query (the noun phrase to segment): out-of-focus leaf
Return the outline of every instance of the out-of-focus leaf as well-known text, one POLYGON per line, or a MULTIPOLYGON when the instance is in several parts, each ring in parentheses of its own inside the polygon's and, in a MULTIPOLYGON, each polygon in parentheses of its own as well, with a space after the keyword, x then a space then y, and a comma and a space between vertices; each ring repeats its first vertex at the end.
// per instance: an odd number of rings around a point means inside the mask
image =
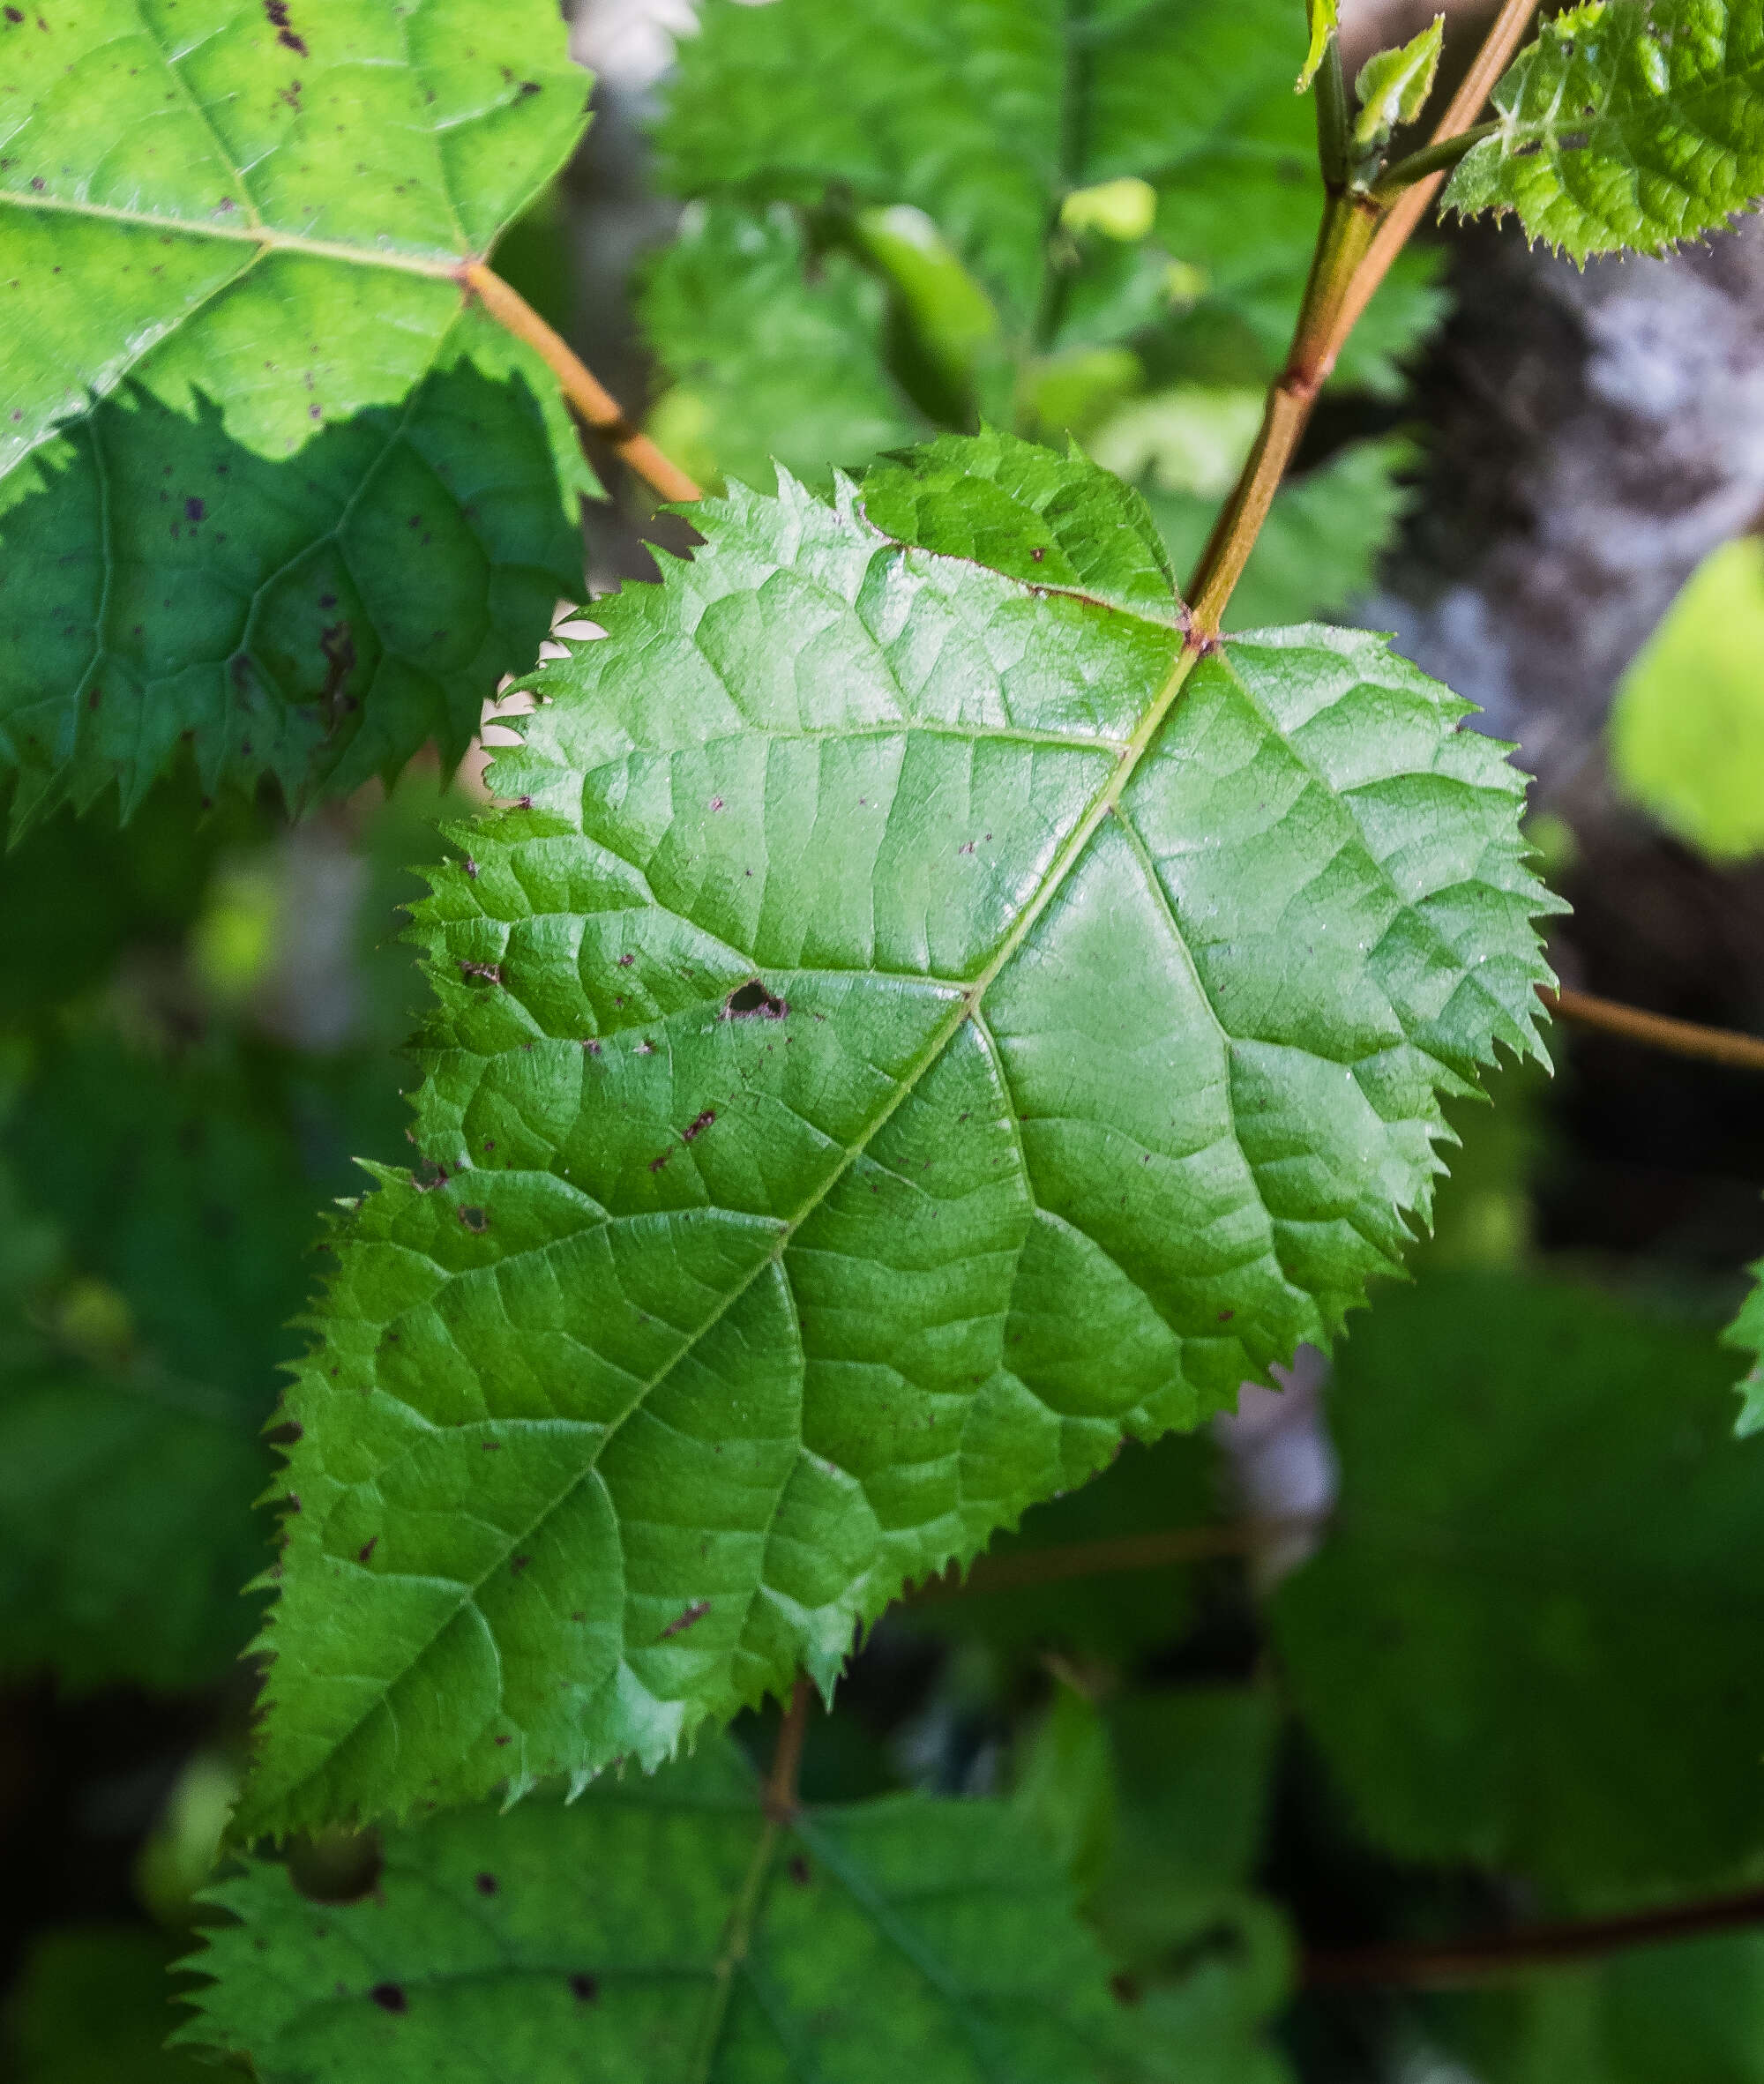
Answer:
POLYGON ((1716 861, 1738 860, 1764 852, 1764 539, 1748 535, 1713 551, 1693 574, 1625 676, 1611 714, 1610 740, 1613 773, 1623 791, 1681 838, 1716 861))
POLYGON ((182 2021, 169 1972, 181 1946, 173 1938, 138 1925, 91 1925, 55 1929, 37 1939, 25 1960, 7 2003, 4 2023, 11 2059, 4 2073, 18 2084, 219 2084, 223 2074, 185 2053, 166 2050, 164 2043, 182 2021))
POLYGON ((377 1886, 356 1903, 318 1906, 296 1895, 283 1868, 256 1861, 211 1898, 235 1916, 190 1966, 210 1977, 185 2038, 193 2045, 250 2053, 263 2084, 482 2084, 487 2077, 533 2084, 657 2084, 677 2078, 721 2084, 824 2079, 845 2084, 1162 2084, 1169 2072, 1143 2042, 1135 2012, 1110 1996, 1102 1953, 1073 1916, 1069 1883, 1008 1804, 895 1796, 767 1821, 751 1769, 724 1740, 655 1776, 602 1781, 572 1808, 537 1802, 511 1814, 471 1811, 388 1835, 377 1886))
POLYGON ((1341 1356, 1329 1413, 1342 1469, 1337 1522, 1320 1553, 1282 1587, 1272 1604, 1274 1635, 1298 1707, 1368 1834, 1399 1857, 1506 1868, 1585 1899, 1716 1880, 1764 1849, 1764 1675, 1749 1648, 1764 1620, 1764 1579, 1749 1532, 1764 1509, 1764 1445, 1731 1439, 1728 1405, 1733 1368, 1709 1333, 1650 1316, 1599 1293, 1515 1278, 1439 1275, 1382 1299, 1341 1356))
POLYGON ((1764 1937, 1739 1932, 1624 1951, 1596 1965, 1560 1968, 1523 1977, 1515 1986, 1439 2001, 1435 2007, 1439 2037, 1472 2063, 1484 2084, 1764 2084, 1764 1937))
POLYGON ((654 258, 639 303, 648 336, 676 391, 662 401, 654 429, 695 469, 771 489, 777 462, 814 479, 833 464, 856 466, 914 438, 925 424, 882 363, 885 291, 848 255, 834 250, 818 258, 810 280, 806 247, 796 213, 781 205, 761 213, 721 205, 689 210, 677 240, 654 258))
MULTIPOLYGON (((1344 610, 1376 580, 1378 557, 1393 538, 1408 499, 1397 475, 1412 459, 1410 445, 1396 437, 1349 444, 1320 466, 1282 486, 1227 611, 1227 629, 1251 630, 1344 610)), ((1162 493, 1148 486, 1147 497, 1177 570, 1187 574, 1205 547, 1219 503, 1191 494, 1162 493)))

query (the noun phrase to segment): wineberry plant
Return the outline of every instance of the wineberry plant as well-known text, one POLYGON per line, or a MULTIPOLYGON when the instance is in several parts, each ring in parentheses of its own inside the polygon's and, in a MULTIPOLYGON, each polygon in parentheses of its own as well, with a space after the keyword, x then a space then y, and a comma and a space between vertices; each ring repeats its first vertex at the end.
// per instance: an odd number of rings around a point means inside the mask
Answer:
POLYGON ((209 1699, 212 1726, 143 1853, 136 1886, 186 1946, 172 2050, 81 2042, 83 1998, 178 1949, 113 1931, 45 1952, 14 2011, 24 2074, 178 2076, 214 2062, 273 2084, 422 2080, 1274 2084, 1331 2060, 1278 2025, 1297 1981, 1380 1980, 1376 1960, 1301 1949, 1265 1850, 1273 1814, 1319 1781, 1341 1872, 1420 1873, 1389 1938, 1424 1952, 1466 1908, 1547 1926, 1520 1980, 1408 2019, 1376 2074, 1764 2080, 1764 1944, 1734 1908, 1764 1858, 1760 1448, 1734 1432, 1732 1357, 1695 1311, 1539 1274, 1469 1236, 1479 1165, 1521 1167, 1479 1122, 1535 1113, 1551 1012, 1628 1018, 1558 990, 1523 777, 1461 698, 1346 615, 1413 496, 1407 370, 1447 306, 1439 257, 1407 245, 1426 209, 1500 218, 1579 262, 1718 235, 1764 188, 1764 0, 1596 0, 1544 19, 1508 0, 1442 86, 1443 22, 1349 66, 1331 0, 704 0, 654 122, 656 183, 683 207, 636 296, 658 384, 639 428, 497 262, 581 143, 590 89, 551 0, 23 0, 0 19, 0 758, 10 808, 0 1294, 0 1669, 209 1699), (1336 1512, 1224 1499, 1216 1443, 1243 1391, 1335 1353, 1336 1512), (615 478, 624 504, 660 498, 654 577, 587 597, 581 511, 615 478), (423 981, 408 1109, 389 1057, 411 975, 398 949, 314 948, 327 876, 381 936, 401 907, 423 981), (886 1747, 845 1695, 891 1656, 931 1700, 886 1747), (1724 1931, 1679 1974, 1656 1946, 1678 1915, 1724 1931), (482 783, 451 778, 507 697, 482 783))

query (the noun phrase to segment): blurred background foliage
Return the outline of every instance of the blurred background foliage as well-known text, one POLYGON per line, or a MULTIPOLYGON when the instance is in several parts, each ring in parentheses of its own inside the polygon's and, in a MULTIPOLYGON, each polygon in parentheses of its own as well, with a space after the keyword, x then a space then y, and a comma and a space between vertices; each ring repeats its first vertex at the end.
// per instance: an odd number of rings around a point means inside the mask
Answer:
MULTIPOLYGON (((1431 1973, 1428 1948, 1553 1920, 1650 1913, 1764 1883, 1763 1442, 1732 1438, 1734 1357, 1715 1339, 1763 1243, 1764 1093, 1758 1082, 1566 1035, 1553 1079, 1514 1069, 1453 1114, 1460 1145, 1410 1288, 1388 1289, 1327 1372, 1312 1356, 1207 1436, 1128 1449, 1096 1483, 1031 1512, 962 1585, 927 1586, 877 1626, 806 1750, 805 1795, 1006 1792, 1054 1849, 1182 2084, 1764 2084, 1764 1938, 1743 1929, 1476 1976, 1431 1973)), ((363 1186, 355 1155, 397 1159, 418 979, 398 914, 478 786, 423 758, 398 782, 291 826, 267 801, 202 800, 188 776, 155 791, 130 825, 51 818, 0 870, 0 1831, 9 1872, 0 2063, 24 2084, 193 2078, 193 2062, 164 2052, 168 1979, 220 1841, 248 1730, 254 1602, 237 1588, 272 1566, 264 1493, 279 1378, 316 1279, 318 1211, 363 1186)), ((765 484, 776 460, 813 482, 981 420, 1090 453, 1143 490, 1180 571, 1193 561, 1247 446, 1302 288, 1316 213, 1309 108, 1292 95, 1297 0, 1243 0, 1230 37, 1231 104, 1143 109, 1125 88, 1043 167, 1015 114, 960 75, 915 77, 878 6, 706 0, 701 34, 690 0, 589 0, 574 34, 602 74, 599 119, 579 163, 506 239, 498 263, 689 469, 765 484), (789 16, 841 26, 802 63, 789 16)), ((1572 461, 1571 364, 1595 392, 1615 307, 1495 243, 1445 231, 1406 258, 1342 362, 1234 607, 1238 627, 1321 613, 1401 628, 1424 664, 1491 657, 1464 588, 1507 552, 1612 513, 1616 492, 1572 461), (1532 449, 1568 457, 1554 478, 1502 447, 1526 398, 1532 449)), ((1697 533, 1671 508, 1648 570, 1656 606, 1584 707, 1552 694, 1545 662, 1452 674, 1545 770, 1531 831, 1551 877, 1577 904, 1552 951, 1566 977, 1671 1012, 1764 1026, 1764 549, 1736 497, 1697 533)), ((691 540, 629 490, 587 520, 585 596, 651 569, 643 540, 691 540)), ((1562 644, 1598 649, 1603 581, 1556 575, 1562 644)), ((327 1844, 297 1856, 315 1894, 364 1886, 372 1849, 327 1844)), ((1413 26, 1401 5, 1360 6, 1349 28, 1367 49, 1413 26)), ((1143 34, 1182 34, 1185 0, 1156 0, 1143 34)), ((1689 443, 1686 406, 1649 420, 1689 443)))

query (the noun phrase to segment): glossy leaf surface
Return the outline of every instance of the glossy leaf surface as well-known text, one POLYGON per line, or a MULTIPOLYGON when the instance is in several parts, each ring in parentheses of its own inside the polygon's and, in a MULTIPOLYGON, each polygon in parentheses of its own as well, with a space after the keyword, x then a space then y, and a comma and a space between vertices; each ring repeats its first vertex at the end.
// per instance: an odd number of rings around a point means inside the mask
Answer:
POLYGON ((216 1930, 193 1966, 211 1976, 188 2040, 251 2056, 262 2084, 475 2084, 487 2074, 549 2084, 605 2078, 628 2084, 773 2084, 836 2078, 843 2084, 1149 2084, 1167 2073, 1139 2052, 1132 2014, 1107 1992, 1102 1953, 1075 1921, 1068 1886, 1031 1832, 1001 1803, 901 1797, 803 1811, 787 1826, 767 1822, 751 1770, 731 1744, 718 1740, 659 1776, 604 1782, 572 1808, 535 1802, 509 1815, 469 1811, 390 1835, 378 1886, 358 1903, 320 1906, 297 1895, 281 1868, 259 1862, 212 1894, 239 1922, 216 1930))
POLYGON ((804 1665, 830 1685, 860 1621, 1136 1438, 1195 1424, 1301 1340, 1327 1341, 1430 1202, 1440 1094, 1464 1090, 1495 1046, 1535 1048, 1537 886, 1519 848, 1520 780, 1448 693, 1369 638, 1311 626, 1209 654, 1184 651, 1155 533, 1135 495, 1092 467, 999 437, 942 443, 876 487, 868 518, 848 489, 832 507, 794 487, 695 510, 706 549, 595 609, 609 633, 539 676, 542 705, 494 781, 519 807, 490 814, 419 914, 437 992, 415 1133, 426 1173, 385 1174, 336 1240, 341 1261, 292 1411, 303 1429, 252 1821, 258 1826, 473 1797, 497 1783, 657 1758, 804 1665))
POLYGON ((397 767, 430 736, 457 758, 500 675, 531 663, 557 596, 580 589, 574 498, 590 482, 545 368, 465 300, 453 272, 483 251, 556 171, 581 133, 587 79, 564 61, 561 26, 547 0, 485 9, 472 0, 47 0, 0 19, 0 765, 17 776, 16 817, 116 791, 126 812, 186 745, 206 787, 271 775, 295 798, 397 767))

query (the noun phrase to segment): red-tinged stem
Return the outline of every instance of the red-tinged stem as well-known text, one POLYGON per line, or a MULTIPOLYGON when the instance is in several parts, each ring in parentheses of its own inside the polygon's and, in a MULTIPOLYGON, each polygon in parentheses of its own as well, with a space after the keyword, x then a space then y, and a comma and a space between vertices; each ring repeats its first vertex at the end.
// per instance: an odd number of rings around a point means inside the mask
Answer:
POLYGON ((666 501, 689 503, 702 497, 701 488, 626 418, 618 404, 554 329, 485 263, 473 262, 460 270, 459 279, 506 330, 534 349, 550 368, 564 394, 586 425, 610 445, 625 464, 666 501))
POLYGON ((782 1720, 763 1797, 765 1812, 774 1824, 787 1825, 795 1815, 798 1805, 798 1781, 811 1693, 809 1679, 799 1674, 796 1679, 790 1705, 782 1720))
POLYGON ((1738 1031, 1718 1028, 1655 1013, 1577 990, 1539 988, 1539 997, 1554 1015, 1570 1022, 1614 1035, 1648 1048, 1750 1071, 1764 1072, 1764 1040, 1738 1031))

